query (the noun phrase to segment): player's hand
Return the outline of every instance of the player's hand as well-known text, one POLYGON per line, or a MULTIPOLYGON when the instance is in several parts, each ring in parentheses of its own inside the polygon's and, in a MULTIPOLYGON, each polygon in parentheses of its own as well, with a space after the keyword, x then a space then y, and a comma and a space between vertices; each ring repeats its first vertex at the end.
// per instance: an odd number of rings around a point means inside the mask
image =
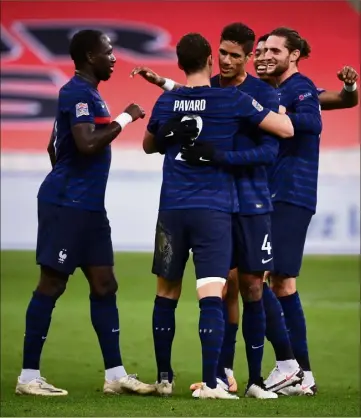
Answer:
POLYGON ((199 135, 199 131, 196 120, 192 119, 181 121, 181 116, 176 117, 171 119, 164 124, 159 130, 155 137, 155 144, 157 149, 159 153, 164 154, 167 147, 177 144, 187 145, 193 143, 194 139, 199 135))
POLYGON ((355 69, 349 66, 344 66, 341 70, 337 72, 337 77, 338 77, 340 81, 342 81, 347 85, 351 85, 355 83, 358 79, 359 76, 355 69))
POLYGON ((209 165, 216 162, 216 151, 214 147, 209 143, 200 141, 196 141, 193 146, 186 146, 181 149, 181 157, 188 163, 192 165, 209 165))
POLYGON ((145 116, 145 112, 142 107, 137 104, 133 103, 129 105, 128 105, 124 112, 129 114, 132 118, 134 122, 135 121, 140 118, 143 119, 145 116))
POLYGON ((130 76, 132 78, 137 75, 138 75, 142 76, 145 80, 152 84, 154 84, 158 86, 162 86, 164 83, 164 78, 160 77, 159 75, 149 68, 144 66, 137 66, 131 71, 130 76))
POLYGON ((278 113, 281 114, 286 114, 287 110, 283 105, 280 105, 279 108, 278 113))

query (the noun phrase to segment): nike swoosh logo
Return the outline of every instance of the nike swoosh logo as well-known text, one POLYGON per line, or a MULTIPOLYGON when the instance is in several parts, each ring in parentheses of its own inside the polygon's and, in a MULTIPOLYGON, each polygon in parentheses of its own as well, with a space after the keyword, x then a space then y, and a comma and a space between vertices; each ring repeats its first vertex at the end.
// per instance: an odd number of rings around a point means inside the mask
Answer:
POLYGON ((264 346, 264 344, 259 346, 253 346, 252 344, 252 349, 256 349, 260 348, 264 346))
POLYGON ((210 160, 206 159, 205 159, 202 157, 200 157, 199 160, 202 161, 206 162, 210 162, 210 160))
POLYGON ((289 380, 296 375, 297 371, 294 372, 294 373, 290 375, 286 375, 286 380, 288 381, 289 380))
POLYGON ((266 259, 262 259, 262 264, 265 264, 269 262, 274 258, 272 256, 271 258, 264 260, 266 259))
POLYGON ((174 136, 174 132, 172 131, 167 135, 164 137, 169 137, 174 136))
POLYGON ((112 333, 118 332, 119 331, 119 327, 118 329, 112 329, 112 333))

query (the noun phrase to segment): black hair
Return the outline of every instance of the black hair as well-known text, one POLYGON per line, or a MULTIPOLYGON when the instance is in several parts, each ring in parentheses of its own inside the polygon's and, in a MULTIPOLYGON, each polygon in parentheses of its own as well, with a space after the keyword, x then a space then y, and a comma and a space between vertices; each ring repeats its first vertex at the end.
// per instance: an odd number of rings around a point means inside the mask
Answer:
POLYGON ((83 65, 87 60, 87 54, 94 51, 98 47, 101 36, 105 35, 99 30, 86 29, 75 33, 71 40, 69 50, 70 55, 76 66, 83 65))
POLYGON ((258 38, 257 43, 257 44, 261 42, 265 42, 268 38, 270 35, 271 34, 266 33, 268 34, 265 34, 258 38))
POLYGON ((221 35, 221 41, 230 41, 238 44, 242 46, 245 54, 247 55, 252 52, 254 46, 255 38, 255 34, 253 30, 247 26, 242 23, 233 23, 223 28, 221 35))
POLYGON ((212 53, 211 47, 209 43, 203 36, 198 33, 188 33, 180 39, 176 47, 176 51, 179 65, 184 71, 188 75, 204 69, 207 63, 207 59, 212 53))
POLYGON ((285 45, 287 49, 292 53, 295 49, 300 51, 300 55, 299 59, 304 58, 308 58, 310 54, 311 48, 309 44, 306 40, 301 37, 297 31, 290 28, 284 27, 280 27, 273 30, 270 34, 271 35, 285 38, 286 40, 285 45))

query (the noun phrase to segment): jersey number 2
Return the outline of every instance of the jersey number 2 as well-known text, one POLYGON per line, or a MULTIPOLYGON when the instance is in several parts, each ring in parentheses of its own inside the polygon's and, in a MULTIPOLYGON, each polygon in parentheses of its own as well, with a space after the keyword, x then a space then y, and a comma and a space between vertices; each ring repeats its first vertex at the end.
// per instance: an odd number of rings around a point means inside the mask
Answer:
MULTIPOLYGON (((196 120, 198 131, 199 129, 198 135, 193 139, 193 143, 194 143, 201 133, 203 126, 203 122, 202 118, 198 115, 186 115, 188 116, 184 116, 181 121, 189 120, 194 119, 196 120)), ((181 156, 181 152, 179 152, 175 158, 175 160, 185 161, 181 156)))

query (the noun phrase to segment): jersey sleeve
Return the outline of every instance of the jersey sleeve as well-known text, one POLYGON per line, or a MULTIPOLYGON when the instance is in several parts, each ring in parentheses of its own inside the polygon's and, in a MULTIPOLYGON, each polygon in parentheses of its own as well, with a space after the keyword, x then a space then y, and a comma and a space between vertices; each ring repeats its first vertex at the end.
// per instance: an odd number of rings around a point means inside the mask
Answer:
POLYGON ((294 127, 295 132, 303 132, 317 135, 321 134, 322 128, 322 123, 319 99, 317 90, 311 83, 306 80, 301 80, 294 87, 294 96, 293 105, 294 113, 287 113, 294 127))
POLYGON ((250 96, 242 92, 238 92, 238 96, 235 103, 237 115, 239 118, 244 119, 248 121, 253 125, 258 126, 270 112, 270 109, 263 107, 257 100, 250 96))
MULTIPOLYGON (((251 149, 240 151, 233 151, 225 152, 222 156, 218 156, 219 162, 225 165, 235 166, 242 165, 269 165, 275 163, 279 148, 279 142, 276 137, 260 129, 258 131, 258 145, 251 149)), ((278 112, 279 100, 277 93, 273 88, 262 90, 262 105, 266 108, 275 112, 278 112)))
POLYGON ((326 89, 322 88, 317 88, 317 91, 318 95, 319 95, 326 91, 326 89))
POLYGON ((150 119, 147 126, 147 130, 154 135, 156 135, 159 129, 160 125, 160 99, 158 99, 153 108, 150 119))
POLYGON ((86 90, 81 91, 77 91, 76 94, 67 97, 63 99, 68 112, 71 126, 81 123, 94 123, 95 118, 93 96, 86 90))

